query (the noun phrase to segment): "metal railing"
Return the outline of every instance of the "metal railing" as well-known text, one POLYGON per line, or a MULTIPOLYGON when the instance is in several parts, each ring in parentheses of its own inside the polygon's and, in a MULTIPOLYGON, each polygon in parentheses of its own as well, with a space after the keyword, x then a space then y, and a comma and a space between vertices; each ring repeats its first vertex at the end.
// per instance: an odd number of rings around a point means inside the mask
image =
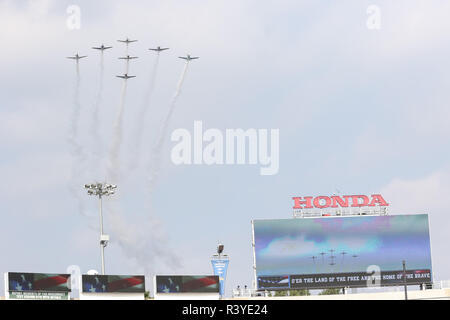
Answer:
POLYGON ((254 289, 246 288, 241 288, 237 289, 233 289, 232 292, 232 296, 233 298, 242 297, 270 297, 271 295, 269 291, 259 291, 254 289))
MULTIPOLYGON (((232 298, 236 298, 243 297, 241 298, 260 297, 271 297, 275 296, 275 291, 271 291, 267 290, 263 291, 250 288, 237 288, 232 290, 232 298)), ((450 289, 450 280, 443 280, 420 286, 418 290, 445 289, 450 289)), ((376 293, 402 291, 404 287, 398 286, 394 286, 390 287, 364 288, 359 289, 372 289, 376 293)), ((365 292, 352 292, 350 288, 346 288, 345 293, 350 295, 365 292)), ((450 297, 442 297, 442 299, 447 299, 450 297)), ((285 296, 289 296, 288 291, 285 296)), ((316 291, 316 289, 313 290, 316 291)))
POLYGON ((325 208, 323 209, 294 209, 292 213, 294 218, 301 218, 332 217, 341 216, 345 217, 350 216, 356 216, 377 215, 379 216, 388 215, 388 211, 387 207, 378 207, 374 208, 368 207, 354 207, 356 208, 340 209, 325 208))

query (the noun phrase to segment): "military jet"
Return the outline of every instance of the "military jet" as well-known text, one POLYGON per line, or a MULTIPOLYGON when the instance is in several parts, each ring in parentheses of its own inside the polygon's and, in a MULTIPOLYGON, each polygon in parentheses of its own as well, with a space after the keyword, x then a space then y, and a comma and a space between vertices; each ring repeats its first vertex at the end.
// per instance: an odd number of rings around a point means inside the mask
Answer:
POLYGON ((78 61, 79 59, 87 57, 88 56, 81 56, 77 54, 79 53, 77 53, 72 57, 65 57, 69 59, 74 59, 78 61))
POLYGON ((128 80, 126 79, 137 77, 135 76, 131 76, 125 73, 123 76, 116 75, 118 76, 115 76, 126 80, 128 80))
POLYGON ((126 40, 118 40, 116 41, 128 44, 132 42, 135 42, 139 40, 131 40, 128 38, 124 39, 126 40))
POLYGON ((127 59, 125 60, 135 59, 139 57, 133 56, 128 55, 124 57, 120 57, 117 59, 127 59))
POLYGON ((160 52, 168 49, 170 48, 162 48, 159 46, 156 48, 152 48, 148 49, 153 51, 160 52))
POLYGON ((92 49, 94 49, 104 51, 104 50, 112 48, 112 46, 104 46, 104 44, 103 44, 99 47, 92 47, 92 49))
POLYGON ((187 61, 188 61, 200 58, 198 57, 191 57, 188 53, 186 57, 180 57, 178 58, 183 59, 187 61))

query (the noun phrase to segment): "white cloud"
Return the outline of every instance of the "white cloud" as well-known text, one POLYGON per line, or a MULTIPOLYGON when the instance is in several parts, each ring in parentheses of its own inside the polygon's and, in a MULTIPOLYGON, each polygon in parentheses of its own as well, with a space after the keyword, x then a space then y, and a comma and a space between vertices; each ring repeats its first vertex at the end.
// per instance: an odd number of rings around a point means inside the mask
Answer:
POLYGON ((445 280, 450 279, 450 262, 448 258, 448 248, 450 224, 450 210, 447 200, 450 193, 450 167, 444 167, 425 176, 415 179, 405 179, 395 178, 380 190, 390 204, 390 214, 408 214, 425 213, 429 214, 429 219, 432 257, 435 276, 438 280, 445 280))
POLYGON ((314 241, 309 241, 305 239, 305 236, 301 236, 297 237, 286 237, 278 239, 273 241, 264 249, 260 251, 261 256, 268 259, 273 258, 279 259, 288 258, 292 258, 318 251, 318 250, 314 241))
POLYGON ((445 200, 450 193, 450 168, 444 168, 417 179, 405 179, 395 178, 389 183, 381 189, 382 193, 391 204, 389 209, 393 212, 408 213, 432 213, 436 215, 441 215, 440 211, 447 207, 445 200))

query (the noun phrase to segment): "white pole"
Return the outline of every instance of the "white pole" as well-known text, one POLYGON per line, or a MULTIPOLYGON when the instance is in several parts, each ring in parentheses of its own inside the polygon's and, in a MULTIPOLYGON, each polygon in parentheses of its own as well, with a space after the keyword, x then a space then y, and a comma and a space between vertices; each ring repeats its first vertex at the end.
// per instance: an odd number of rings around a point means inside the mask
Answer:
POLYGON ((102 275, 106 274, 105 273, 104 253, 104 246, 102 242, 103 228, 102 209, 102 196, 100 192, 99 197, 99 204, 100 222, 100 238, 101 256, 101 261, 102 275))
POLYGON ((253 278, 254 276, 253 283, 253 288, 256 293, 257 290, 257 283, 256 264, 256 256, 255 249, 256 251, 255 245, 255 241, 254 224, 254 220, 251 220, 252 230, 252 243, 253 261, 253 278))

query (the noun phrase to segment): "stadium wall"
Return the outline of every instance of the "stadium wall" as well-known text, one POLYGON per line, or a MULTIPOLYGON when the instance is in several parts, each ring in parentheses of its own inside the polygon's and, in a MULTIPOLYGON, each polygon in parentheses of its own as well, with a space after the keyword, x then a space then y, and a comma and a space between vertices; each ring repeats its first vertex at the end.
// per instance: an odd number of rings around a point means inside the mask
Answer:
MULTIPOLYGON (((228 299, 230 300, 405 300, 405 296, 404 291, 398 291, 394 292, 361 293, 332 295, 321 295, 299 296, 263 297, 236 297, 228 299)), ((407 292, 408 300, 450 300, 450 289, 431 289, 427 290, 416 290, 407 292)))

